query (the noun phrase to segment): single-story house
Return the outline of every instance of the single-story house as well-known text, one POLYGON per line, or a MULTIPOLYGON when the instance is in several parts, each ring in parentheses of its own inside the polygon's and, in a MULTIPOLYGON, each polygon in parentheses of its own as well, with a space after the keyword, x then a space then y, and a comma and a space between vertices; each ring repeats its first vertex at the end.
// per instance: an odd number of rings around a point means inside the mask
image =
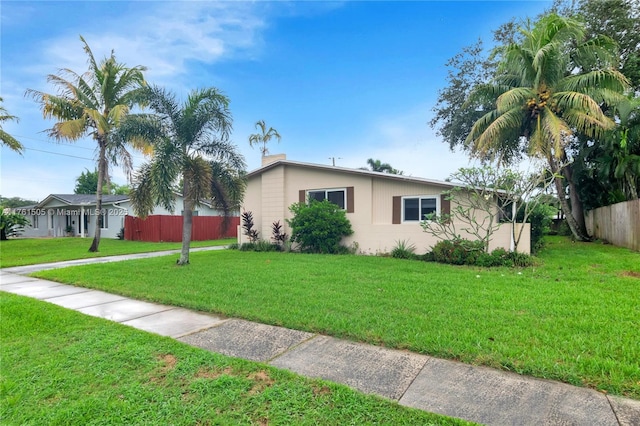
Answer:
MULTIPOLYGON (((424 215, 433 212, 438 214, 449 213, 455 200, 446 200, 442 193, 456 186, 452 183, 420 178, 325 165, 306 163, 287 160, 284 154, 263 157, 262 167, 247 174, 248 181, 243 206, 243 211, 250 211, 253 216, 255 229, 260 232, 260 238, 270 240, 272 233, 272 224, 277 221, 284 225, 284 231, 291 235, 291 230, 285 220, 292 217, 289 207, 294 203, 304 202, 310 198, 332 201, 344 209, 355 233, 343 240, 344 245, 357 247, 358 252, 367 254, 390 253, 399 242, 414 245, 417 253, 426 253, 439 241, 435 237, 423 231, 419 223, 424 215)), ((501 246, 509 251, 513 247, 512 236, 512 224, 504 223, 494 234, 489 246, 490 251, 501 246)), ((529 224, 518 224, 525 227, 518 246, 519 251, 530 253, 530 233, 529 224)), ((249 241, 240 229, 237 242, 242 243, 249 241)))
MULTIPOLYGON (((51 194, 36 205, 16 208, 15 212, 25 215, 32 225, 24 228, 23 237, 57 237, 71 235, 86 237, 93 237, 95 232, 95 221, 99 220, 101 224, 101 237, 108 238, 116 238, 124 226, 126 215, 135 216, 129 197, 125 195, 103 195, 101 212, 96 212, 96 194, 51 194)), ((193 211, 194 216, 219 216, 223 213, 212 207, 210 203, 203 202, 193 211)), ((182 195, 176 194, 175 206, 176 212, 171 212, 160 206, 155 207, 151 215, 167 215, 180 214, 183 201, 182 195)))

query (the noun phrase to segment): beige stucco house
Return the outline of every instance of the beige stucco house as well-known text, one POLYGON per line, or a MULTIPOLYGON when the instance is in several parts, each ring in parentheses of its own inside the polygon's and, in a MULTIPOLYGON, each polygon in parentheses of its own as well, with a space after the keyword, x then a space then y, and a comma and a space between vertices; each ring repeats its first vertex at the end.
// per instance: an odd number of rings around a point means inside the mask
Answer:
MULTIPOLYGON (((247 188, 243 205, 243 210, 252 212, 255 227, 260 233, 260 238, 270 240, 272 233, 272 225, 276 220, 285 225, 285 230, 290 236, 291 232, 285 220, 292 217, 289 207, 293 203, 306 201, 309 197, 321 200, 325 198, 343 207, 355 233, 343 241, 344 245, 357 247, 359 252, 366 254, 388 253, 401 241, 416 246, 416 253, 426 253, 439 240, 423 231, 419 224, 424 215, 434 211, 438 214, 449 213, 452 201, 445 200, 443 192, 455 187, 452 183, 400 175, 395 175, 364 170, 290 161, 283 155, 264 156, 262 167, 249 173, 247 188)), ((494 234, 489 249, 500 247, 509 250, 513 248, 512 225, 506 222, 494 234)), ((529 224, 524 224, 525 228, 518 245, 518 251, 529 253, 530 241, 529 224)), ((247 237, 239 230, 238 235, 239 243, 247 242, 247 237)))

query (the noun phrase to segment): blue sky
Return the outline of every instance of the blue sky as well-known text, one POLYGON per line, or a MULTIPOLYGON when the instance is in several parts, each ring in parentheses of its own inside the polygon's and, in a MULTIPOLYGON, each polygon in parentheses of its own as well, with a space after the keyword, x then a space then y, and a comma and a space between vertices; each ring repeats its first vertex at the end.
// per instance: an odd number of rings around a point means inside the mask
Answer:
MULTIPOLYGON (((489 42, 492 30, 511 18, 533 18, 551 5, 549 1, 435 1, 387 2, 381 1, 321 2, 93 1, 36 1, 1 1, 0 93, 9 112, 21 118, 19 123, 5 123, 3 129, 16 137, 28 148, 22 156, 2 147, 0 194, 40 200, 52 193, 72 193, 76 177, 86 169, 94 170, 94 142, 88 138, 73 144, 54 143, 43 132, 54 123, 43 118, 36 102, 23 96, 26 89, 54 92, 45 77, 64 67, 81 73, 88 68, 79 35, 83 35, 99 60, 114 50, 118 60, 130 66, 143 65, 149 68, 145 75, 148 82, 169 88, 183 99, 191 89, 214 86, 229 96, 234 120, 233 139, 251 171, 260 166, 260 151, 249 147, 248 138, 257 120, 263 119, 282 134, 281 144, 270 143, 270 153, 285 153, 288 159, 323 164, 353 167, 364 167, 368 158, 379 159, 412 176, 443 180, 458 168, 471 164, 463 153, 452 153, 428 125, 437 97, 437 91, 446 85, 445 61, 479 38, 489 42)), ((128 183, 122 170, 113 167, 111 174, 115 183, 128 183)), ((141 154, 135 154, 137 165, 145 161, 141 154)))

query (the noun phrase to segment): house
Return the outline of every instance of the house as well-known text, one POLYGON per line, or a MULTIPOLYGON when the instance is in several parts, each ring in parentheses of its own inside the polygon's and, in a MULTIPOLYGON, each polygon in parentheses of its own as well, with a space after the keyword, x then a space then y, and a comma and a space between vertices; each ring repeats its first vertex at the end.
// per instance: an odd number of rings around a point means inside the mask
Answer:
MULTIPOLYGON (((128 196, 122 195, 103 195, 101 212, 96 212, 96 194, 51 194, 36 205, 17 208, 13 210, 24 215, 29 219, 31 225, 24 228, 23 237, 57 237, 71 235, 86 237, 93 237, 95 232, 95 220, 101 221, 101 237, 108 238, 116 238, 124 226, 126 216, 134 216, 134 212, 128 196)), ((171 212, 160 206, 155 207, 151 215, 166 215, 181 214, 181 208, 183 200, 181 194, 176 194, 175 208, 176 212, 171 212)), ((213 208, 210 203, 202 202, 200 206, 194 211, 194 216, 221 216, 221 212, 213 208)))
MULTIPOLYGON (((285 225, 285 230, 290 236, 291 232, 285 220, 292 217, 289 206, 297 202, 304 202, 310 198, 332 201, 344 209, 355 233, 343 240, 344 245, 357 247, 358 251, 366 254, 389 253, 401 241, 415 246, 418 254, 429 251, 439 241, 420 227, 420 221, 424 214, 434 212, 438 214, 448 213, 456 200, 447 201, 442 193, 453 188, 453 183, 406 176, 324 165, 306 163, 287 160, 285 154, 264 157, 262 167, 249 173, 243 209, 252 212, 255 226, 262 239, 271 239, 272 225, 276 220, 285 225)), ((489 246, 490 251, 500 246, 508 250, 513 246, 511 235, 513 224, 505 223, 494 234, 489 246)), ((530 237, 529 224, 518 224, 525 228, 517 250, 528 253, 530 237)), ((248 242, 248 237, 238 231, 238 243, 248 242)))

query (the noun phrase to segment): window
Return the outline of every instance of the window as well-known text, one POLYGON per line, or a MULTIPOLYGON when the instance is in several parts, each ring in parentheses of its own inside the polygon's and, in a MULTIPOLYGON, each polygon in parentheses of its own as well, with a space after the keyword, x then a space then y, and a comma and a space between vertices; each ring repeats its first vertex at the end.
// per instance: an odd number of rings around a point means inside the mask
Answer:
POLYGON ((307 193, 308 198, 314 200, 322 201, 326 199, 327 200, 337 205, 342 209, 346 209, 346 189, 330 189, 326 190, 322 189, 323 190, 309 190, 307 193))
POLYGON ((425 220, 425 215, 433 213, 438 213, 438 197, 434 196, 421 196, 417 197, 402 197, 402 218, 403 222, 420 221, 425 220))
POLYGON ((33 215, 32 218, 32 227, 35 229, 39 228, 38 219, 39 216, 37 215, 33 215))
POLYGON ((54 218, 53 211, 48 211, 49 215, 48 215, 50 219, 49 220, 49 229, 54 229, 54 218))
POLYGON ((498 210, 497 221, 500 223, 507 222, 511 222, 513 218, 513 209, 514 205, 512 200, 505 199, 501 197, 498 197, 498 210))

